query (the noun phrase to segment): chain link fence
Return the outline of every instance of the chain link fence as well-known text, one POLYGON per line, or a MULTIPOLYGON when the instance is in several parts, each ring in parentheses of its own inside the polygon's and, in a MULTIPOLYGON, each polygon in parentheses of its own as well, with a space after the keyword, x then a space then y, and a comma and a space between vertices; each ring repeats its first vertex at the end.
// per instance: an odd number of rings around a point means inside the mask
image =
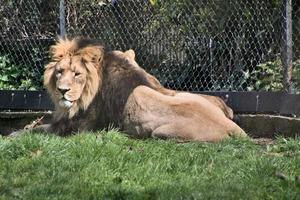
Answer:
POLYGON ((57 24, 59 14, 55 0, 46 1, 40 0, 28 0, 24 1, 12 0, 1 0, 0 9, 0 89, 37 89, 41 88, 41 79, 44 64, 48 57, 47 52, 49 46, 53 41, 57 34, 58 25, 57 24))
POLYGON ((300 92, 299 80, 300 76, 300 2, 293 0, 231 0, 227 1, 217 0, 86 0, 68 0, 62 1, 50 0, 29 0, 25 1, 9 0, 3 0, 0 10, 0 88, 9 89, 40 89, 43 66, 48 60, 47 51, 58 35, 64 33, 69 37, 83 36, 97 39, 112 49, 126 50, 130 48, 135 50, 137 62, 148 71, 153 74, 167 87, 183 90, 196 91, 279 91, 283 90, 283 67, 285 57, 287 40, 292 41, 293 47, 293 63, 291 92, 300 92), (292 34, 286 31, 287 21, 286 5, 292 9, 290 20, 292 25, 292 34))

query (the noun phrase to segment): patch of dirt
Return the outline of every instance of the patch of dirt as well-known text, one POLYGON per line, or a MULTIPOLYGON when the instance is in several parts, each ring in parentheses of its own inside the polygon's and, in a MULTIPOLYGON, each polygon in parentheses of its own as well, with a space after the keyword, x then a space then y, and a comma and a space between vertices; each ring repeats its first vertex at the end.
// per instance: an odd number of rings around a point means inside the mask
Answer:
POLYGON ((275 142, 273 138, 253 138, 252 141, 256 144, 263 146, 270 145, 270 144, 274 144, 274 142, 275 142))

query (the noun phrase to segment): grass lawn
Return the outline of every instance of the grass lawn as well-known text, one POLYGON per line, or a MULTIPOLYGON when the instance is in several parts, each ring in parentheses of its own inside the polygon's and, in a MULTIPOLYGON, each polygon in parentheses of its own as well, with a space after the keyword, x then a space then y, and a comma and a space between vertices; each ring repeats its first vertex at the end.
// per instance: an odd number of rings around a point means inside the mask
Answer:
POLYGON ((265 145, 258 145, 249 140, 233 139, 216 144, 206 143, 177 143, 171 140, 167 141, 151 139, 145 140, 130 139, 114 130, 109 132, 85 133, 65 138, 51 135, 29 134, 14 138, 0 137, 0 199, 52 199, 139 199, 289 199, 300 199, 300 139, 289 139, 277 138, 273 144, 265 145))

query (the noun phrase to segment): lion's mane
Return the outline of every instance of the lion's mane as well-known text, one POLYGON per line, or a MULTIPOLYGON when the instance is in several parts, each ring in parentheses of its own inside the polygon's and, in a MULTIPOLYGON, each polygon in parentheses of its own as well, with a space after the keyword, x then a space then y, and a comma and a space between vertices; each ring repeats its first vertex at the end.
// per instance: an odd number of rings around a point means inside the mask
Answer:
POLYGON ((153 84, 144 70, 137 65, 130 63, 130 51, 126 53, 119 51, 108 51, 96 41, 87 39, 77 38, 71 40, 67 39, 61 39, 54 45, 50 48, 51 61, 45 66, 44 77, 44 85, 55 105, 54 120, 49 131, 57 133, 60 135, 65 135, 82 130, 95 130, 102 129, 111 125, 121 127, 122 114, 126 101, 133 89, 139 85, 144 85, 152 88, 153 84), (62 108, 59 104, 59 92, 56 85, 55 67, 64 59, 73 57, 80 56, 84 62, 88 73, 85 87, 81 96, 74 106, 69 109, 62 108))
POLYGON ((45 66, 44 77, 44 85, 48 91, 56 107, 55 120, 58 120, 65 116, 71 118, 81 109, 86 110, 91 103, 97 92, 101 86, 102 64, 103 59, 104 55, 104 47, 100 45, 95 41, 83 39, 75 39, 71 40, 65 39, 60 39, 57 43, 50 48, 51 62, 45 66), (87 78, 83 92, 80 99, 76 103, 71 110, 62 109, 58 104, 59 96, 58 92, 56 88, 55 79, 55 67, 58 62, 67 57, 71 58, 76 55, 80 55, 84 63, 87 70, 87 78))

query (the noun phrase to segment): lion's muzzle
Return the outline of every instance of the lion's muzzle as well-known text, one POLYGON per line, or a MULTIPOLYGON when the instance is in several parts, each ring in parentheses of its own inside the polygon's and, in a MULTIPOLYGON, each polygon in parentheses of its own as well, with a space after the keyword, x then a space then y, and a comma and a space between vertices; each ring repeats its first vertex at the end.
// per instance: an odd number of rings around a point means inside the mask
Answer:
POLYGON ((68 108, 72 107, 73 103, 73 101, 70 101, 64 98, 61 98, 59 101, 59 105, 64 108, 68 108))

